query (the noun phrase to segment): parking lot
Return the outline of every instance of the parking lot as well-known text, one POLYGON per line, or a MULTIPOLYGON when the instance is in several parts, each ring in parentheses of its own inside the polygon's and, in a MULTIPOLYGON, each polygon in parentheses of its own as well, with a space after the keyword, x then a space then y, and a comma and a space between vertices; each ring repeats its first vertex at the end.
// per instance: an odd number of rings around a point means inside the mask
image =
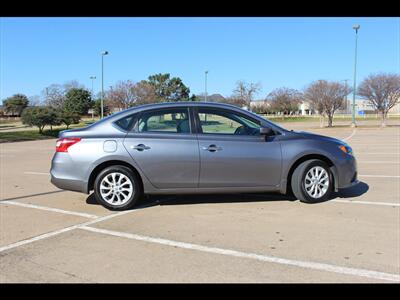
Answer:
POLYGON ((142 200, 137 208, 122 212, 110 211, 97 204, 92 195, 59 190, 50 183, 49 171, 56 140, 0 144, 1 181, 0 206, 0 282, 400 282, 400 125, 392 125, 383 129, 367 126, 353 128, 341 126, 329 129, 310 128, 306 123, 297 123, 286 127, 332 136, 346 141, 352 146, 358 161, 360 185, 337 193, 332 200, 316 204, 305 204, 286 196, 271 194, 152 196, 142 200))

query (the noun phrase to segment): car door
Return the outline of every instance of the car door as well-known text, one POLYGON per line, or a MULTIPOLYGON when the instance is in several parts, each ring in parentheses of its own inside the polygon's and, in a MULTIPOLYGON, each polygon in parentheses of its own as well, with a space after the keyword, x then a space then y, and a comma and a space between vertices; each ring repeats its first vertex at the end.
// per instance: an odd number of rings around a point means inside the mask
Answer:
POLYGON ((140 113, 131 132, 129 132, 124 140, 124 145, 131 157, 138 165, 150 182, 157 188, 188 188, 197 187, 199 175, 199 155, 198 142, 191 129, 193 127, 188 108, 186 107, 155 109, 140 113))
POLYGON ((281 168, 281 150, 279 140, 274 136, 267 138, 259 133, 260 121, 239 113, 233 110, 216 108, 199 107, 195 113, 198 135, 200 155, 200 170, 199 187, 207 188, 216 187, 245 187, 276 186, 280 184, 281 168))

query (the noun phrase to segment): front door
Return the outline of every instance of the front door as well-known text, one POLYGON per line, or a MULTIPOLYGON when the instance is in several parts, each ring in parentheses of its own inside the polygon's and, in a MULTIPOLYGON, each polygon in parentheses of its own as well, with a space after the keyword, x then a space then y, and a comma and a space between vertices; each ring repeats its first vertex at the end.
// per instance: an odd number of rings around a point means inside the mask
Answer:
POLYGON ((199 107, 197 117, 199 134, 198 135, 200 155, 200 173, 199 186, 204 188, 209 187, 247 187, 274 186, 279 185, 281 173, 281 152, 280 143, 273 137, 266 138, 259 134, 260 125, 258 120, 250 118, 237 112, 224 109, 199 107))
POLYGON ((198 142, 191 129, 191 122, 188 108, 182 107, 161 109, 146 111, 140 114, 132 132, 128 133, 124 141, 124 145, 131 157, 139 166, 142 171, 152 184, 157 188, 163 189, 170 188, 188 188, 197 187, 199 175, 199 155, 198 142))

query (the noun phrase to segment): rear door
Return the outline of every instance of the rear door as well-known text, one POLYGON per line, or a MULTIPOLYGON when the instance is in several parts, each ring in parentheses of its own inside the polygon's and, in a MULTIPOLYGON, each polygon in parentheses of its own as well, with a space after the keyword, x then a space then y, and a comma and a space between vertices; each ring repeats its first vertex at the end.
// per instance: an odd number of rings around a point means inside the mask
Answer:
POLYGON ((177 107, 175 108, 168 108, 156 109, 143 112, 139 115, 132 131, 127 134, 125 139, 124 144, 131 157, 139 166, 144 174, 154 186, 161 189, 166 188, 188 188, 197 187, 199 176, 199 154, 198 141, 192 131, 193 126, 188 107, 177 107))
POLYGON ((199 187, 245 187, 276 186, 280 184, 281 168, 281 150, 279 141, 274 137, 265 138, 259 134, 260 122, 256 120, 232 110, 216 108, 199 107, 196 120, 197 126, 199 132, 198 136, 200 156, 200 176, 199 187))

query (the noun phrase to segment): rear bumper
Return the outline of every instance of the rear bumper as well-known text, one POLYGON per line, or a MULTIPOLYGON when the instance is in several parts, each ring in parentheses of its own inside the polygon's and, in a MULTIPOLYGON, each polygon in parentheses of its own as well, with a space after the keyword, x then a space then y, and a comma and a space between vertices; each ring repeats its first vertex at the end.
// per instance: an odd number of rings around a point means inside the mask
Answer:
POLYGON ((87 189, 88 185, 87 182, 82 175, 84 173, 79 167, 76 163, 74 163, 68 155, 64 153, 56 153, 53 158, 50 172, 51 178, 51 183, 57 187, 61 189, 75 191, 84 193, 88 193, 87 189))
POLYGON ((57 187, 61 189, 79 192, 84 193, 88 193, 87 190, 87 182, 82 182, 81 180, 77 180, 66 178, 62 178, 55 176, 51 173, 51 183, 57 187))

